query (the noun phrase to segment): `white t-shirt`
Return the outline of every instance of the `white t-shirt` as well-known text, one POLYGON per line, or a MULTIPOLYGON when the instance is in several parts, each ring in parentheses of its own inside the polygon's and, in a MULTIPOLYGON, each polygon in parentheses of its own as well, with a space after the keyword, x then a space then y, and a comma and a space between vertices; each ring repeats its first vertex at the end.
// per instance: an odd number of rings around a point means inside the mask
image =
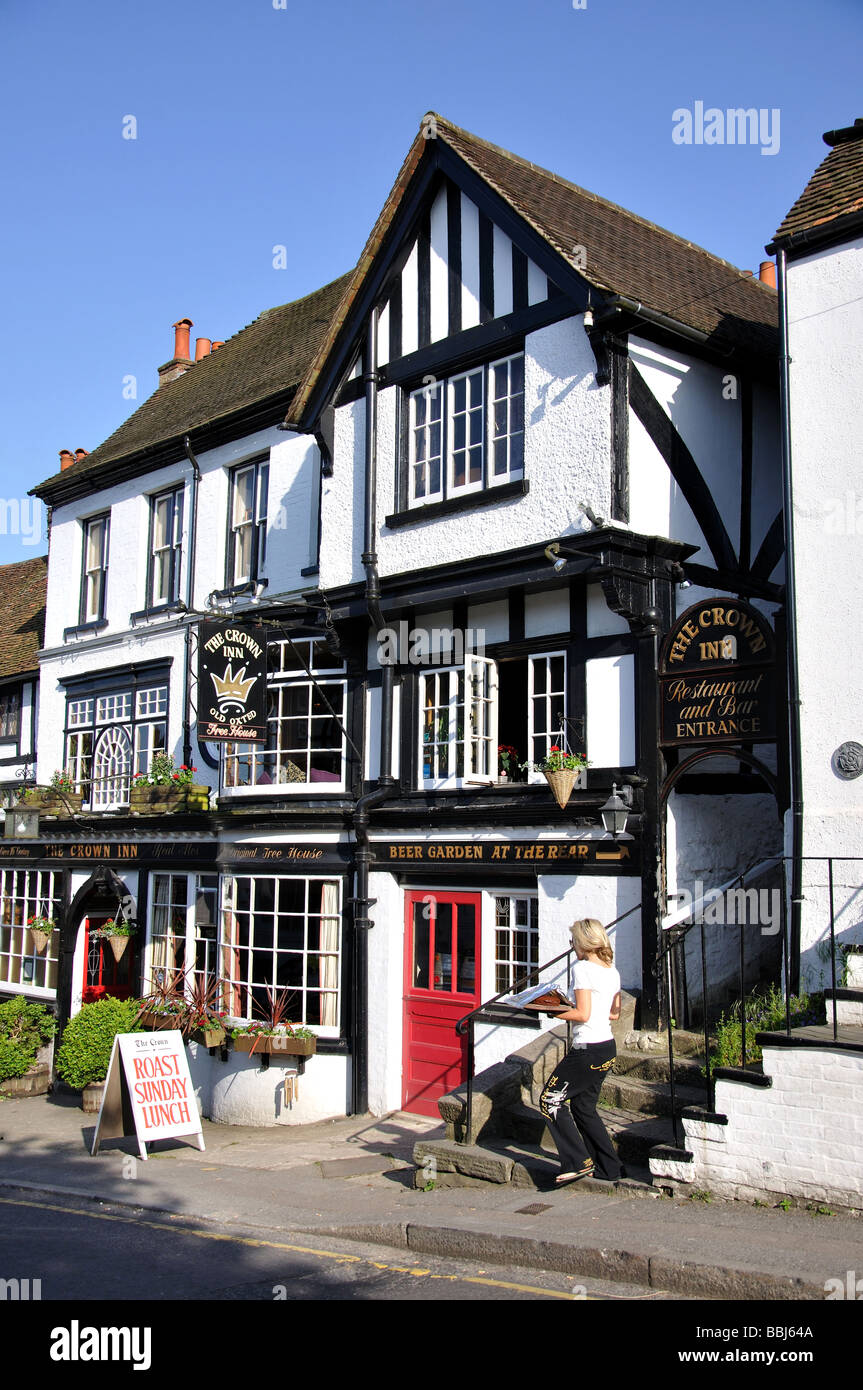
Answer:
POLYGON ((609 1015, 614 997, 622 989, 619 973, 614 966, 605 966, 595 961, 577 961, 570 973, 570 991, 574 998, 577 989, 591 990, 591 1011, 589 1020, 584 1023, 572 1023, 572 1041, 580 1043, 596 1043, 611 1040, 613 1036, 609 1019, 609 1015))

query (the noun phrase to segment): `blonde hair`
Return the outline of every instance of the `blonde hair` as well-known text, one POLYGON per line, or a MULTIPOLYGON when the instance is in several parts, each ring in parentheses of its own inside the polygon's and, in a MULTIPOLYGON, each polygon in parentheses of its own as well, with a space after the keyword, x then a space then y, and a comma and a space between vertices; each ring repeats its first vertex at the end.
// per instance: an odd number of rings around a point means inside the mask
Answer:
POLYGON ((576 951, 594 954, 606 965, 611 965, 613 961, 613 949, 607 933, 602 924, 596 919, 588 918, 575 921, 570 928, 573 946, 576 951))

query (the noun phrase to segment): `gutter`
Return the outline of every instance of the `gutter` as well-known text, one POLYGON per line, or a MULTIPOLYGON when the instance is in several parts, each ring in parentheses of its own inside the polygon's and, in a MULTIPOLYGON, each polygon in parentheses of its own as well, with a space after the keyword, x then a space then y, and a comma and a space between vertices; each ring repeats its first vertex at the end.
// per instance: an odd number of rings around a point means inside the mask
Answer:
MULTIPOLYGON (((192 612, 196 549, 198 490, 201 479, 199 464, 191 448, 189 435, 184 435, 183 447, 192 469, 191 500, 189 522, 189 538, 185 605, 187 613, 192 612)), ((184 690, 184 722, 183 761, 187 766, 191 765, 192 752, 190 708, 190 694, 192 651, 192 624, 187 622, 185 632, 184 690)))
POLYGON ((786 564, 786 651, 788 694, 789 767, 790 790, 792 875, 790 935, 787 965, 792 993, 799 991, 801 932, 803 821, 804 817, 798 655, 798 640, 794 538, 790 405, 789 340, 786 250, 780 249, 777 256, 780 340, 780 435, 783 485, 783 516, 786 564))
MULTIPOLYGON (((369 840, 370 811, 392 796, 397 787, 392 772, 392 740, 394 667, 389 665, 382 667, 380 749, 380 769, 377 786, 358 798, 351 814, 356 846, 356 869, 354 907, 352 1095, 352 1112, 364 1114, 368 1107, 368 933, 374 924, 367 912, 377 901, 369 897, 369 873, 372 855, 369 840)), ((380 605, 381 592, 376 546, 377 443, 377 317, 374 307, 369 316, 365 355, 365 523, 362 562, 366 572, 365 602, 371 627, 377 632, 385 625, 380 605)))

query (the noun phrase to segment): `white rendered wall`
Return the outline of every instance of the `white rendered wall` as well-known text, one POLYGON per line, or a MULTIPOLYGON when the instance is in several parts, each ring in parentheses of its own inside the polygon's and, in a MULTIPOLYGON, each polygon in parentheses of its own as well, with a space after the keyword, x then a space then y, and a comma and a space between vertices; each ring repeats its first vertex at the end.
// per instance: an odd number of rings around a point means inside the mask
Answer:
MULTIPOLYGON (((863 598, 863 489, 860 478, 860 441, 863 424, 860 366, 863 355, 863 238, 788 263, 793 502, 797 589, 801 743, 803 754, 804 855, 863 855, 863 779, 841 780, 830 766, 834 750, 845 741, 863 742, 860 692, 863 685, 863 653, 858 639, 863 598)), ((829 919, 825 865, 806 864, 802 928, 803 978, 815 984, 825 963, 818 955, 829 919)), ((837 864, 838 901, 846 901, 863 881, 863 863, 837 864)), ((843 939, 863 942, 860 910, 845 909, 842 923, 843 939)), ((790 812, 786 852, 790 853, 790 812)))
MULTIPOLYGON (((385 517, 396 508, 396 387, 381 391, 378 401, 378 545, 380 574, 389 575, 438 564, 453 563, 583 531, 587 527, 578 504, 585 500, 600 515, 610 514, 610 423, 609 390, 595 385, 595 360, 579 317, 567 319, 527 335, 525 349, 525 475, 531 487, 528 496, 489 504, 476 510, 424 522, 419 508, 416 523, 391 531, 384 528, 385 517)), ((321 583, 325 588, 362 579, 364 401, 337 408, 333 476, 324 487, 321 583), (343 540, 353 534, 353 554, 349 555, 343 540)))
POLYGON ((593 768, 634 766, 636 761, 635 738, 635 710, 634 655, 627 654, 619 656, 589 659, 586 664, 587 743, 586 754, 589 762, 593 768))
POLYGON ((651 1174, 731 1198, 755 1199, 767 1193, 819 1202, 833 1202, 860 1210, 863 1205, 863 1054, 816 1048, 763 1048, 763 1073, 773 1079, 771 1087, 763 1087, 723 1079, 716 1082, 715 1112, 727 1118, 726 1125, 684 1117, 685 1148, 694 1155, 692 1162, 650 1158, 651 1174))
POLYGON ((369 895, 378 900, 369 913, 375 925, 368 933, 368 1103, 371 1114, 379 1115, 402 1108, 402 1061, 404 977, 404 892, 392 874, 372 871, 369 876, 369 895))

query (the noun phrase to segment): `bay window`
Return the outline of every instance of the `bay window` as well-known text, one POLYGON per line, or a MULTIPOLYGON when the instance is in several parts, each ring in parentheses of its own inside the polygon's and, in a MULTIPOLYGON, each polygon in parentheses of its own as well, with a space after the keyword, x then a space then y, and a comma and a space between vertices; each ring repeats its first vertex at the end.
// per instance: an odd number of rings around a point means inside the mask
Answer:
POLYGON ((114 809, 129 805, 131 783, 134 772, 148 772, 154 753, 164 752, 166 748, 168 685, 153 683, 139 686, 119 686, 109 691, 79 691, 67 698, 65 746, 65 767, 76 792, 82 793, 91 810, 114 809))
POLYGON ((281 640, 268 645, 267 699, 268 703, 267 732, 265 744, 225 743, 223 754, 223 789, 231 795, 275 789, 281 794, 313 787, 320 791, 338 791, 345 787, 345 739, 342 729, 346 718, 347 686, 344 663, 333 657, 322 641, 299 639, 292 644, 281 640))

